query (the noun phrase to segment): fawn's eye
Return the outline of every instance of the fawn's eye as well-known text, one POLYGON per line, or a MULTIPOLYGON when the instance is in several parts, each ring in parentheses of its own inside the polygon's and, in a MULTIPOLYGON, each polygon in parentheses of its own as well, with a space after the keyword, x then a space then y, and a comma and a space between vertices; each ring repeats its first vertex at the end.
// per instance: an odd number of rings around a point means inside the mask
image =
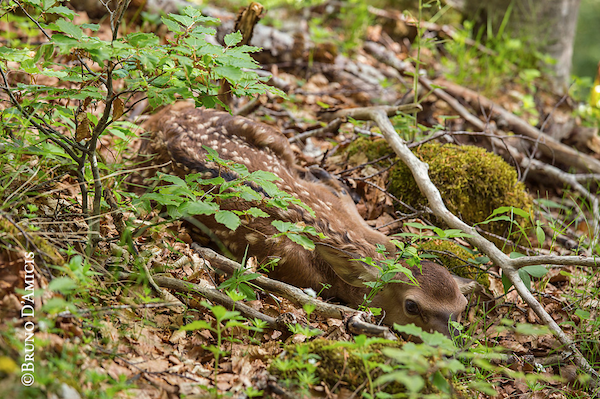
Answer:
POLYGON ((406 312, 410 315, 411 315, 415 316, 420 314, 420 310, 418 304, 415 302, 411 300, 406 300, 405 302, 405 306, 406 312))

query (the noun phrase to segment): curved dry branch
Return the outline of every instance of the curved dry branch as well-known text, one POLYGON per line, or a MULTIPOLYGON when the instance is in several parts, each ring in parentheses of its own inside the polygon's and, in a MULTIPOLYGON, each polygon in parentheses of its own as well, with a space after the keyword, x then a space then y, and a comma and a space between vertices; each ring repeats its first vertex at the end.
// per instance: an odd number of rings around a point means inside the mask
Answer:
POLYGON ((538 256, 530 256, 517 258, 511 260, 512 266, 518 269, 519 268, 527 266, 544 264, 551 265, 574 266, 580 266, 592 268, 600 268, 600 258, 593 257, 571 256, 543 255, 538 256))
MULTIPOLYGON (((343 319, 345 315, 357 313, 358 311, 349 307, 326 303, 310 296, 304 293, 301 289, 276 280, 271 279, 263 276, 260 276, 252 280, 253 284, 267 291, 280 295, 294 303, 300 305, 309 304, 315 307, 315 312, 325 317, 329 317, 339 319, 343 319)), ((208 248, 202 247, 195 242, 190 246, 204 259, 209 261, 212 266, 221 270, 228 274, 233 274, 235 270, 245 270, 240 264, 225 257, 215 252, 208 248)))
POLYGON ((436 216, 440 217, 448 226, 461 230, 471 236, 467 240, 472 245, 480 249, 497 265, 502 269, 503 273, 512 283, 521 297, 531 308, 541 320, 553 333, 573 354, 575 363, 586 373, 592 376, 591 385, 596 389, 600 384, 600 374, 592 368, 572 340, 562 330, 536 299, 521 279, 518 273, 519 269, 517 259, 511 259, 493 244, 482 236, 472 227, 465 223, 447 209, 438 189, 431 181, 428 175, 428 165, 417 158, 410 150, 406 144, 397 133, 389 119, 386 111, 378 107, 339 110, 332 114, 332 118, 351 117, 358 120, 372 120, 377 124, 389 144, 396 154, 407 166, 411 171, 420 190, 428 200, 430 207, 436 216))

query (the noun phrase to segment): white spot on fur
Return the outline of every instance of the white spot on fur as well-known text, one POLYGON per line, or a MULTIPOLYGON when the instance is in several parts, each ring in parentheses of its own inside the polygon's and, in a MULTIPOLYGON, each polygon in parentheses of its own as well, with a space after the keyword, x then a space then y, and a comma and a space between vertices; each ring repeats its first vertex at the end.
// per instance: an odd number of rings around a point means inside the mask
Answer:
POLYGON ((260 237, 255 233, 247 233, 245 237, 249 244, 254 245, 258 243, 260 239, 260 237))

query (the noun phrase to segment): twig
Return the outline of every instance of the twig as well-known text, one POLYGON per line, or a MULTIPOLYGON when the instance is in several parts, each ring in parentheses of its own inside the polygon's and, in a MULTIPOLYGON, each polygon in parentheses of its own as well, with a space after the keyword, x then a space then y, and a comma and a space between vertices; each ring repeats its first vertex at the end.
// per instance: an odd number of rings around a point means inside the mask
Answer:
MULTIPOLYGON (((288 325, 282 323, 277 319, 264 314, 241 302, 237 301, 233 301, 230 297, 215 289, 183 281, 175 278, 159 276, 155 276, 154 281, 161 287, 175 290, 192 294, 198 294, 213 302, 218 303, 230 309, 234 309, 240 312, 244 317, 249 318, 258 319, 264 321, 270 328, 282 331, 289 331, 288 325)), ((319 330, 311 327, 311 330, 321 331, 319 330)))
MULTIPOLYGON (((304 305, 309 303, 315 307, 315 312, 324 316, 343 320, 344 314, 355 314, 357 310, 344 306, 325 303, 304 293, 301 289, 279 281, 262 276, 252 280, 253 284, 268 291, 278 294, 296 304, 304 305)), ((244 270, 240 264, 225 257, 207 248, 202 247, 195 242, 190 246, 202 257, 210 262, 212 266, 217 268, 229 274, 233 274, 234 270, 244 270)))
POLYGON ((563 171, 553 166, 546 164, 534 159, 524 158, 523 163, 528 164, 531 170, 534 170, 559 180, 564 184, 572 185, 570 186, 578 192, 590 202, 593 221, 591 222, 590 243, 590 253, 593 251, 600 238, 600 207, 598 197, 594 195, 580 183, 578 181, 573 175, 563 171))

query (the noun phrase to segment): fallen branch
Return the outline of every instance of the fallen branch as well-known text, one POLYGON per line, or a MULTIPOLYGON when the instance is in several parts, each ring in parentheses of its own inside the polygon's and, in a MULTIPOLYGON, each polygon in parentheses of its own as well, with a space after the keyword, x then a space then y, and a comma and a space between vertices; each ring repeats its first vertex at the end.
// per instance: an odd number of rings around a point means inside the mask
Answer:
MULTIPOLYGON (((230 297, 216 289, 203 286, 183 281, 172 277, 154 276, 154 280, 160 287, 172 289, 180 292, 199 295, 211 301, 219 304, 229 309, 234 309, 240 312, 245 318, 255 318, 264 321, 270 329, 282 330, 282 326, 278 323, 276 319, 260 312, 243 303, 237 301, 233 301, 230 297)), ((287 325, 284 329, 284 331, 288 331, 287 325)))
MULTIPOLYGON (((393 340, 396 339, 394 334, 388 328, 372 324, 365 321, 368 316, 365 312, 358 311, 355 309, 340 305, 329 304, 305 294, 301 289, 267 277, 260 276, 252 280, 253 284, 267 291, 274 293, 283 297, 298 305, 310 304, 316 309, 313 311, 325 317, 346 320, 346 325, 349 331, 353 333, 382 337, 393 340)), ((223 271, 228 274, 232 274, 236 270, 245 270, 240 264, 225 257, 209 249, 194 243, 190 246, 203 258, 209 261, 211 265, 223 271)))
MULTIPOLYGON (((493 119, 500 119, 507 123, 515 133, 521 134, 540 141, 541 145, 539 149, 546 156, 565 164, 587 172, 600 173, 600 161, 576 150, 543 133, 542 131, 532 126, 526 121, 510 112, 487 98, 474 91, 446 81, 437 81, 433 83, 427 81, 427 79, 419 77, 419 81, 425 86, 435 84, 444 87, 444 91, 454 97, 458 97, 462 98, 470 104, 476 110, 482 109, 488 112, 493 119)), ((437 94, 440 89, 435 89, 433 94, 437 94)))
MULTIPOLYGON (((275 280, 262 276, 252 280, 253 284, 267 291, 274 293, 283 297, 298 305, 303 305, 308 304, 314 306, 315 312, 324 316, 339 319, 343 319, 345 314, 355 314, 357 310, 345 306, 326 303, 310 296, 304 293, 300 288, 275 280)), ((228 274, 232 274, 237 270, 245 270, 240 264, 221 255, 208 248, 202 247, 196 243, 192 243, 191 247, 195 251, 204 259, 209 261, 212 266, 217 268, 228 274)))
POLYGON ((386 110, 379 107, 371 107, 340 110, 327 116, 331 118, 350 117, 359 120, 372 120, 378 125, 382 133, 393 150, 411 171, 420 190, 428 200, 430 207, 435 215, 442 219, 447 226, 461 230, 470 236, 466 239, 470 244, 484 252, 493 262, 501 268, 503 273, 511 282, 521 297, 559 340, 565 346, 574 354, 574 362, 586 373, 593 377, 590 382, 592 387, 596 388, 600 386, 600 374, 592 368, 574 343, 540 304, 520 278, 519 273, 518 259, 511 259, 493 244, 482 236, 472 227, 465 223, 447 209, 438 189, 431 181, 428 175, 428 165, 417 158, 397 133, 388 117, 386 110))

